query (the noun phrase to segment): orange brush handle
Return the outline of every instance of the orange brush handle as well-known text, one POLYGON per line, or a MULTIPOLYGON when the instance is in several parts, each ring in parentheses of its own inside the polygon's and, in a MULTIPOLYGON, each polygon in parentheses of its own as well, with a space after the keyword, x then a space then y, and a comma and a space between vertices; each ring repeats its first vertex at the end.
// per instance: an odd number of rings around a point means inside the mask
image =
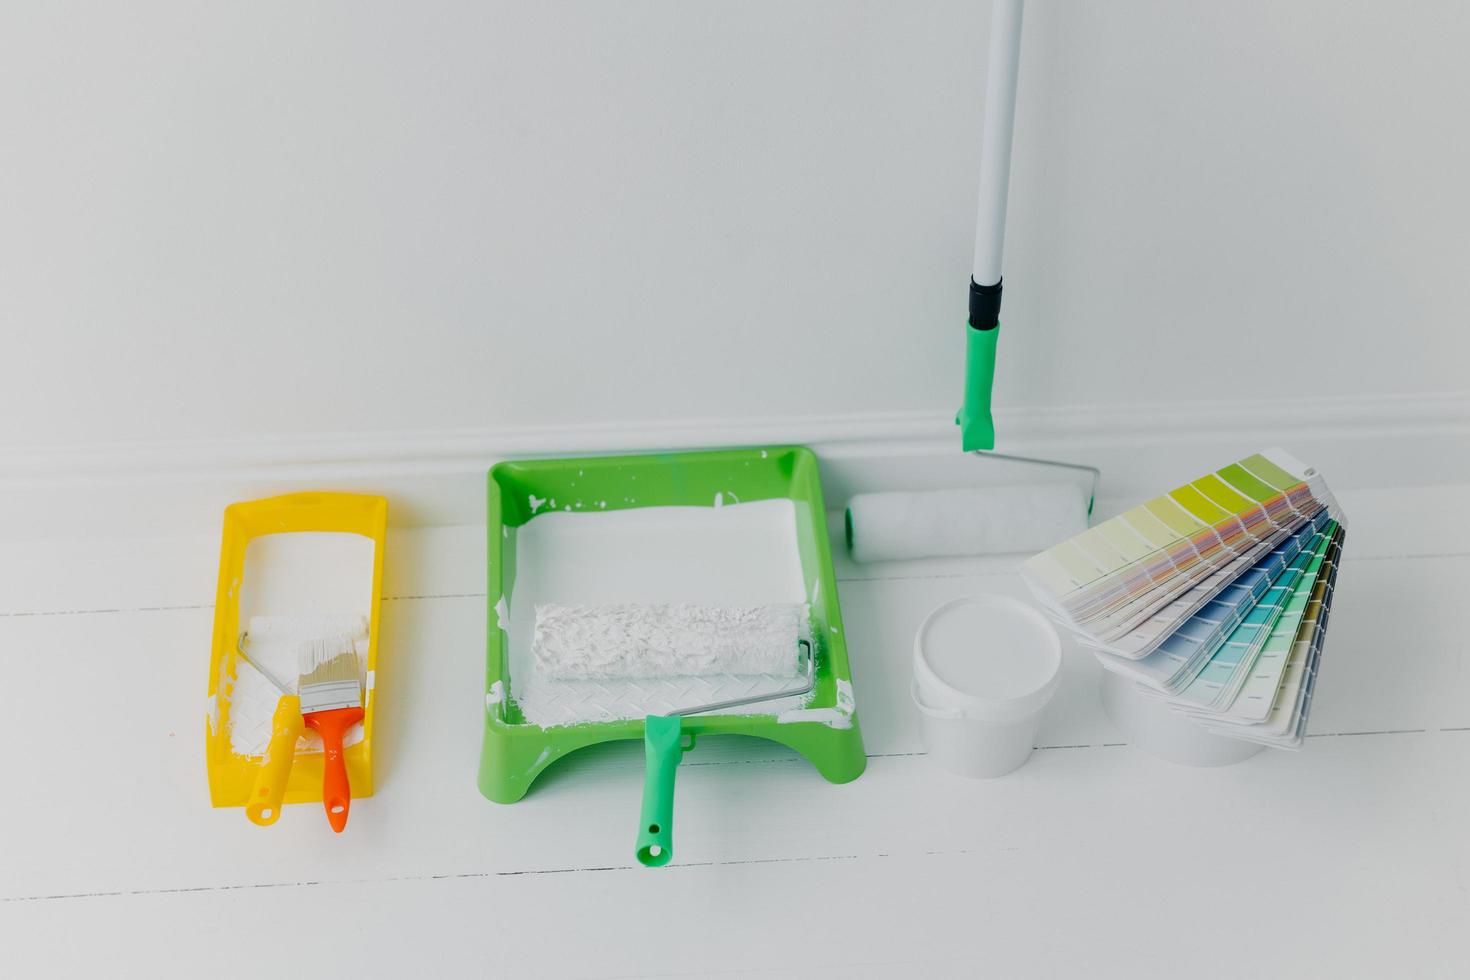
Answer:
POLYGON ((350 786, 343 753, 343 740, 348 728, 364 719, 364 710, 360 707, 348 707, 310 713, 304 716, 305 724, 319 733, 324 743, 325 757, 324 762, 323 803, 328 820, 334 831, 340 833, 346 826, 351 801, 350 786))

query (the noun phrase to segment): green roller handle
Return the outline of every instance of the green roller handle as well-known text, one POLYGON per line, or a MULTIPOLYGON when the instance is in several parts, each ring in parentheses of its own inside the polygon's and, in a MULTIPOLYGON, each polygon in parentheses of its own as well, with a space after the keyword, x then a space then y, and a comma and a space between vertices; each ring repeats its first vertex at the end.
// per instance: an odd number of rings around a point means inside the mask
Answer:
POLYGON ((996 346, 999 330, 998 326, 987 330, 977 329, 967 323, 966 381, 963 405, 955 420, 961 428, 963 451, 993 450, 995 441, 995 432, 991 409, 991 400, 995 366, 996 346))
POLYGON ((637 859, 645 867, 658 867, 667 864, 672 856, 672 829, 675 775, 683 754, 681 720, 680 716, 648 716, 645 720, 645 744, 646 766, 640 828, 637 839, 637 859))

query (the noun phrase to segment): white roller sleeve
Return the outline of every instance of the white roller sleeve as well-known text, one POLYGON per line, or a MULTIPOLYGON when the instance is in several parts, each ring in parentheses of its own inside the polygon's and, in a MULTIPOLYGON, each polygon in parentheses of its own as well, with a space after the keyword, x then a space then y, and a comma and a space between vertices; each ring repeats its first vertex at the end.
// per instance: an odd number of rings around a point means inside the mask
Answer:
POLYGON ((339 636, 361 639, 368 635, 368 618, 359 614, 335 614, 329 615, 276 616, 266 615, 251 617, 248 623, 247 631, 252 640, 258 642, 300 641, 339 636))
POLYGON ((1088 500, 1079 485, 1045 484, 920 492, 893 492, 854 495, 847 510, 847 537, 853 558, 858 562, 1038 552, 1088 528, 1088 500))
POLYGON ((808 635, 806 604, 773 605, 752 607, 716 607, 691 604, 645 605, 632 603, 576 606, 538 603, 532 649, 536 670, 543 677, 563 679, 618 679, 745 674, 796 676, 799 639, 808 635))

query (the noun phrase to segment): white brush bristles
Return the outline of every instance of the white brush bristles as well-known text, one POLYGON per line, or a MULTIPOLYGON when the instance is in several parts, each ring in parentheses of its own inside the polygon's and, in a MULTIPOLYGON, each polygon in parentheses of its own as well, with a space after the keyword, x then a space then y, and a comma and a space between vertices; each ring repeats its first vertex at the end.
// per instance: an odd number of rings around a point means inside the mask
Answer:
POLYGON ((352 636, 339 635, 334 637, 319 638, 302 642, 298 647, 299 672, 299 688, 302 714, 336 708, 355 707, 362 704, 361 692, 360 663, 352 636))

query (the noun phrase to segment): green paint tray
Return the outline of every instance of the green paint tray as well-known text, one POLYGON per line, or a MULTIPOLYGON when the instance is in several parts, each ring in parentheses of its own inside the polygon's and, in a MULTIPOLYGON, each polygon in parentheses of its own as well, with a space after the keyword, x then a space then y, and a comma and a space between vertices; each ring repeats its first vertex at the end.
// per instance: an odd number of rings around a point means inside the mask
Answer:
POLYGON ((522 798, 538 775, 557 760, 582 747, 614 740, 644 740, 644 718, 543 727, 528 723, 516 701, 508 634, 501 626, 502 613, 514 599, 516 531, 555 500, 588 513, 657 506, 714 506, 717 499, 755 501, 787 498, 794 503, 797 543, 804 582, 816 582, 811 604, 811 632, 816 651, 815 692, 800 711, 762 712, 762 704, 751 705, 751 713, 691 715, 681 721, 687 742, 704 735, 735 734, 765 738, 789 746, 808 759, 822 776, 837 784, 855 779, 864 771, 866 760, 853 699, 852 681, 831 558, 816 456, 804 447, 771 447, 724 451, 503 462, 490 469, 488 484, 488 591, 487 693, 478 786, 488 800, 510 804, 522 798))

